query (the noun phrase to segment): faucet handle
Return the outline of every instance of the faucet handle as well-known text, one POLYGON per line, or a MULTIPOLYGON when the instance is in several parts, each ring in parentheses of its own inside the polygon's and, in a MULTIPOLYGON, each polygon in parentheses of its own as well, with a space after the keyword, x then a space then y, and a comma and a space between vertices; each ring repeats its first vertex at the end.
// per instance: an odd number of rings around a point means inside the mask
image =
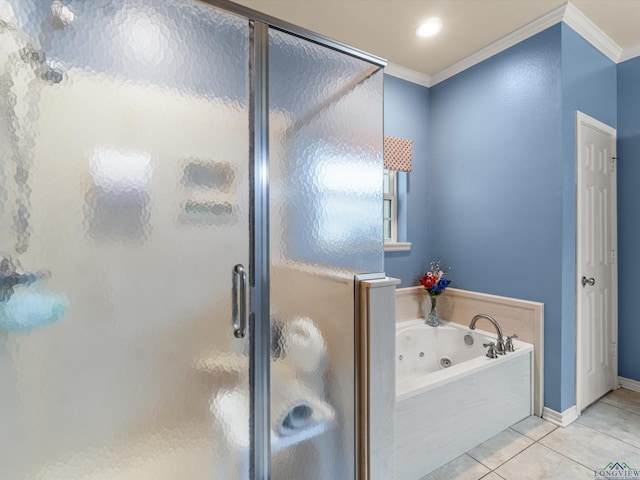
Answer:
POLYGON ((484 343, 483 346, 488 348, 486 355, 489 358, 497 358, 498 354, 496 350, 496 346, 495 342, 490 342, 488 343, 484 343))
POLYGON ((505 351, 508 352, 514 352, 515 350, 513 345, 513 341, 511 341, 515 338, 518 338, 518 336, 519 335, 515 334, 511 336, 507 336, 507 339, 505 345, 505 351))

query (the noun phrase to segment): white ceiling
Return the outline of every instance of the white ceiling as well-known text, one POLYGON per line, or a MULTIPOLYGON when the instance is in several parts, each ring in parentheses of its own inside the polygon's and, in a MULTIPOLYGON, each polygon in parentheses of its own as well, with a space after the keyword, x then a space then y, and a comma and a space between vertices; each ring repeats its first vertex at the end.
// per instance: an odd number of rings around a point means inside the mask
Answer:
MULTIPOLYGON (((346 44, 384 58, 393 63, 431 77, 436 77, 473 54, 555 10, 561 19, 563 8, 568 2, 562 0, 234 0, 238 3, 324 35, 346 44), (420 22, 432 16, 440 17, 444 25, 443 31, 436 37, 418 39, 413 32, 420 22)), ((590 20, 623 51, 640 54, 640 0, 571 0, 571 4, 590 20)))

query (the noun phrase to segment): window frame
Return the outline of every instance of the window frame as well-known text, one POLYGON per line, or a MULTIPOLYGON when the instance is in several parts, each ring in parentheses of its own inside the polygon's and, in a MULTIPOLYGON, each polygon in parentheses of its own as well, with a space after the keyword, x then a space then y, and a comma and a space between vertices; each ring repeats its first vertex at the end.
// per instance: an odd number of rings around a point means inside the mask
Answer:
POLYGON ((384 175, 388 177, 389 191, 384 193, 383 198, 383 236, 385 245, 392 243, 397 243, 397 235, 398 227, 397 223, 398 211, 398 203, 397 192, 398 188, 397 179, 397 172, 394 170, 384 169, 384 175), (385 217, 384 205, 388 200, 390 203, 390 218, 385 217), (390 221, 390 237, 386 237, 386 223, 390 221))
POLYGON ((388 169, 384 169, 384 176, 389 176, 389 191, 385 192, 383 186, 383 230, 384 252, 401 251, 411 251, 411 243, 404 241, 398 241, 399 205, 399 186, 398 171, 388 169), (385 218, 384 205, 387 200, 391 205, 391 218, 385 218), (386 221, 390 221, 390 238, 385 237, 386 228, 386 221))

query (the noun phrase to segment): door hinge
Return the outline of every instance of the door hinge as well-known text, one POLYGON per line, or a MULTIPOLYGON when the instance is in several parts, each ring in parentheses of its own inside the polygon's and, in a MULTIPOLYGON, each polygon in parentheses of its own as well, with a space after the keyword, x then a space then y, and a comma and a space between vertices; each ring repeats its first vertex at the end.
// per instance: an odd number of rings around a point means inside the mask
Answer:
POLYGON ((611 164, 610 166, 611 170, 609 171, 614 172, 615 172, 616 164, 617 157, 611 157, 610 162, 611 160, 611 164))
POLYGON ((616 250, 611 250, 611 262, 615 264, 616 262, 616 250))
POLYGON ((617 355, 617 346, 616 342, 612 342, 612 355, 615 356, 617 355))

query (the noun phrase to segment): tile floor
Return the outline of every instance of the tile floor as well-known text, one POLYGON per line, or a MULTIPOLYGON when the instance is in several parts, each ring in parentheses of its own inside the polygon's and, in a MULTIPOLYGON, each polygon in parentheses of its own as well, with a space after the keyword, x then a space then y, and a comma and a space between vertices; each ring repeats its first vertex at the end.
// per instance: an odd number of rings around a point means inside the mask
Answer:
POLYGON ((534 416, 525 419, 428 475, 419 480, 586 480, 595 478, 594 470, 603 468, 611 462, 625 462, 633 468, 640 468, 640 393, 621 388, 611 392, 585 410, 575 422, 565 428, 560 428, 544 420, 534 416))

